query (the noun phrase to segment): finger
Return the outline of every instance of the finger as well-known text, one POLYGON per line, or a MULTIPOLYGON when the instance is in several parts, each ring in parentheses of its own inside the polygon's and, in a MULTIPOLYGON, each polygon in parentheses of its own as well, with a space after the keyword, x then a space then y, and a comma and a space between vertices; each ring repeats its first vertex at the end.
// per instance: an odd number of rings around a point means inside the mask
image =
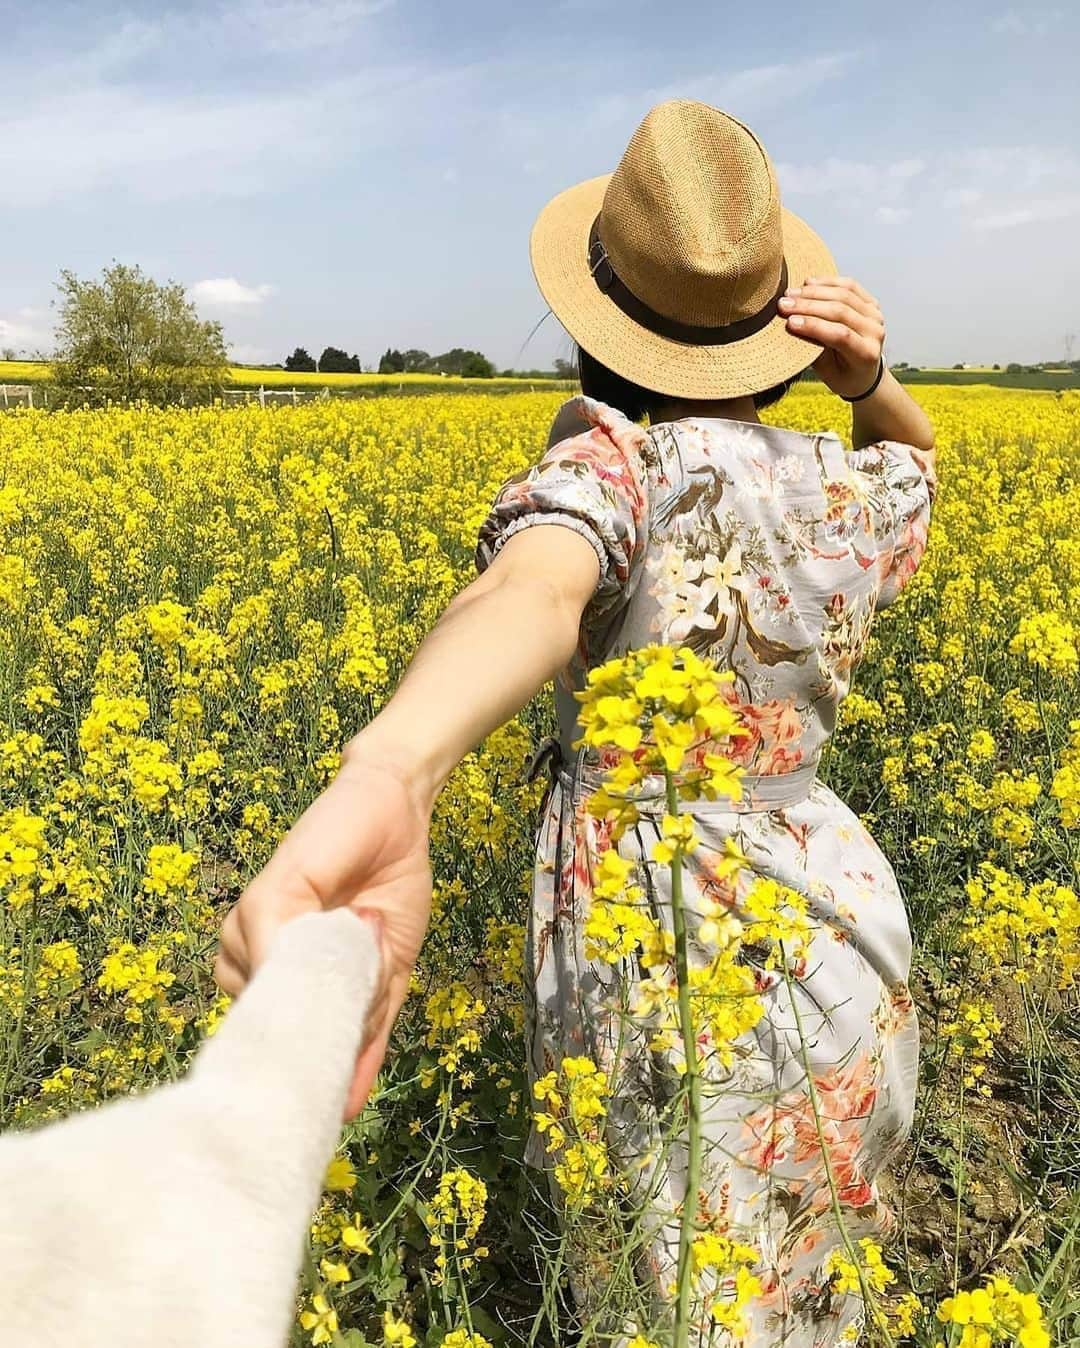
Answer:
POLYGON ((213 968, 213 977, 216 984, 231 997, 237 997, 246 985, 247 981, 246 975, 224 950, 219 950, 213 968))
POLYGON ((245 978, 250 977, 251 969, 249 955, 243 929, 239 904, 235 904, 226 916, 222 926, 219 939, 221 952, 226 956, 230 964, 245 978))
POLYGON ((853 308, 879 321, 883 321, 883 314, 876 301, 871 298, 864 298, 850 288, 834 285, 828 282, 788 287, 786 295, 809 299, 831 300, 847 303, 853 308))
MULTIPOLYGON (((391 1034, 399 1012, 408 994, 410 979, 410 974, 399 973, 390 977, 386 999, 385 1013, 373 1033, 359 1049, 355 1063, 353 1079, 348 1092, 343 1118, 347 1122, 354 1118, 366 1102, 385 1058, 391 1034)), ((372 1022, 369 1015, 368 1026, 372 1022)))
POLYGON ((877 304, 876 299, 854 278, 846 276, 838 276, 829 278, 813 277, 806 278, 805 284, 839 286, 852 292, 862 301, 877 304))
POLYGON ((797 314, 788 318, 787 327, 792 333, 830 349, 840 351, 848 358, 856 361, 862 359, 869 361, 876 360, 879 352, 877 343, 856 333, 848 325, 813 316, 797 314))
POLYGON ((361 1053, 370 1044, 383 1024, 389 1005, 392 988, 391 965, 384 936, 383 915, 379 910, 368 907, 361 900, 348 905, 351 911, 371 924, 372 933, 379 946, 379 973, 377 985, 372 993, 367 1014, 364 1032, 360 1047, 361 1053))
POLYGON ((835 300, 811 299, 800 296, 782 297, 780 304, 781 312, 788 316, 799 314, 827 319, 835 323, 844 324, 863 336, 880 340, 884 332, 884 324, 855 309, 845 302, 835 300))

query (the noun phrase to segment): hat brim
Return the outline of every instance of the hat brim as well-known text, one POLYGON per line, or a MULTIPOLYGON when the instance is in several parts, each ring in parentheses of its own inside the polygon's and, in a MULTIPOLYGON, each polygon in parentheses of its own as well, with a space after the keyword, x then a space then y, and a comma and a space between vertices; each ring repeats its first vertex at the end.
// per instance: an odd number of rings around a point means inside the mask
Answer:
MULTIPOLYGON (((822 346, 789 332, 785 316, 779 314, 758 332, 739 341, 718 345, 694 345, 656 334, 629 317, 596 285, 588 265, 588 238, 612 174, 605 174, 580 183, 555 196, 538 215, 530 236, 530 256, 535 279, 546 302, 572 338, 591 355, 619 375, 646 388, 677 397, 728 398, 760 392, 801 372, 823 351, 822 346)), ((822 239, 798 216, 781 206, 783 243, 790 285, 800 285, 809 276, 824 277, 837 275, 835 261, 822 239)))

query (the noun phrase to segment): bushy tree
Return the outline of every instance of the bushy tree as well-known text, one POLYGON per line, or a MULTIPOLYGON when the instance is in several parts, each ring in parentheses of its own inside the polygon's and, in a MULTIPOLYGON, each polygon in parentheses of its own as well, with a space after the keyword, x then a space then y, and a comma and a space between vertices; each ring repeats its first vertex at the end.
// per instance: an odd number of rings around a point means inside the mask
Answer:
POLYGON ((398 350, 388 348, 381 358, 378 367, 378 373, 383 374, 404 372, 406 367, 404 355, 398 350))
POLYGON ((221 323, 200 320, 182 285, 172 281, 162 284, 145 275, 139 267, 115 263, 97 281, 81 281, 71 270, 63 270, 57 288, 61 295, 51 378, 61 387, 92 386, 110 398, 123 401, 144 399, 161 405, 220 393, 229 372, 221 323))
POLYGON ((403 367, 405 372, 424 372, 429 370, 431 366, 431 358, 428 352, 417 349, 408 349, 403 354, 403 367))
POLYGON ((327 345, 319 359, 318 366, 319 372, 328 373, 361 373, 359 358, 354 353, 351 357, 343 350, 327 345))
POLYGON ((431 362, 432 369, 438 372, 466 377, 478 377, 489 378, 495 375, 495 367, 481 352, 459 348, 454 349, 433 358, 431 362))
POLYGON ((316 360, 303 348, 297 347, 291 356, 287 356, 284 369, 299 372, 314 372, 318 369, 316 360))

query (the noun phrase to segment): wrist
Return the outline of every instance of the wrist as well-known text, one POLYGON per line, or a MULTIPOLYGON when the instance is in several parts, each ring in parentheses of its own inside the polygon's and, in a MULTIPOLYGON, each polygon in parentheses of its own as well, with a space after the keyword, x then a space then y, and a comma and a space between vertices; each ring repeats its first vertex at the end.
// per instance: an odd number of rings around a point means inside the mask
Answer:
POLYGON ((391 774, 404 784, 421 814, 429 818, 446 776, 436 765, 427 748, 377 717, 344 744, 341 753, 342 769, 359 764, 376 767, 391 774))
POLYGON ((871 377, 858 392, 849 394, 841 393, 839 396, 849 403, 860 403, 869 399, 875 394, 881 385, 887 372, 887 368, 885 364, 883 354, 881 354, 871 377))
POLYGON ((933 427, 923 410, 886 366, 882 379, 871 395, 852 405, 852 442, 855 449, 881 440, 893 440, 921 448, 933 447, 933 427))

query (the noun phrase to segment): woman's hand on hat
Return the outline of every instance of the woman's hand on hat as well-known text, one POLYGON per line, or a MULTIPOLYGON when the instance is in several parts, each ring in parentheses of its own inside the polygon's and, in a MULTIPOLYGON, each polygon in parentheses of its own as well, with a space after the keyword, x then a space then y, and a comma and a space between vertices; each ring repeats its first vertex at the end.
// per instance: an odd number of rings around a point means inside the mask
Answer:
POLYGON ((779 312, 786 317, 788 332, 825 347, 812 366, 820 378, 832 391, 845 398, 857 397, 869 387, 877 375, 885 333, 884 319, 876 300, 852 278, 838 277, 823 279, 810 277, 800 286, 791 286, 778 302, 779 312))

